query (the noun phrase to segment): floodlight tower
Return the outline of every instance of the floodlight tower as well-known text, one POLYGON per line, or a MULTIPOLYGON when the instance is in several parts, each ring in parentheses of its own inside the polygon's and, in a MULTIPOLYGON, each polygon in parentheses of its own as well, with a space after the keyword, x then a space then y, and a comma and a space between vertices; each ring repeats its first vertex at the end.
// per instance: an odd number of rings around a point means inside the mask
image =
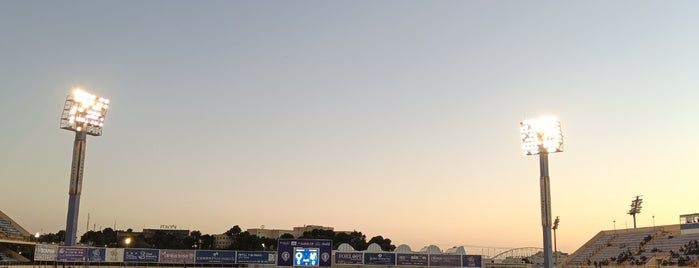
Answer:
POLYGON ((628 212, 628 214, 632 216, 634 221, 634 229, 636 229, 636 214, 639 214, 641 211, 643 199, 640 198, 640 196, 635 196, 635 197, 632 201, 631 205, 631 209, 628 212))
POLYGON ((100 98, 79 89, 75 89, 66 98, 60 124, 60 128, 76 132, 75 135, 70 180, 68 209, 65 235, 65 246, 75 246, 77 235, 77 229, 80 199, 84 166, 86 142, 86 135, 101 136, 106 112, 109 107, 109 100, 104 98, 100 98))
POLYGON ((544 268, 552 268, 551 228, 551 212, 550 181, 548 169, 548 153, 563 152, 563 137, 560 122, 554 117, 542 117, 534 119, 526 120, 520 123, 522 146, 523 153, 526 155, 539 155, 540 163, 540 187, 541 209, 544 251, 544 268))

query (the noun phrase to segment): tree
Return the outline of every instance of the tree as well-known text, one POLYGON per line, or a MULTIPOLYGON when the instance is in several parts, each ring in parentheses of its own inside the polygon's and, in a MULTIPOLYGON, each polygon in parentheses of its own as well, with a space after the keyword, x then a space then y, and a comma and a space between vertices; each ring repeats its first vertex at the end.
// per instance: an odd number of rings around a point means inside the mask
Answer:
POLYGON ((334 237, 334 231, 330 230, 316 229, 312 229, 314 230, 304 232, 302 236, 299 238, 306 239, 328 239, 332 240, 334 237))
POLYGON ((225 232, 226 235, 231 236, 231 237, 236 235, 242 232, 241 228, 237 225, 236 225, 232 227, 232 228, 225 232))
POLYGON ((41 235, 38 240, 42 243, 56 243, 56 244, 64 242, 65 238, 65 230, 61 230, 56 233, 52 233, 41 235))
POLYGON ((375 236, 369 240, 368 244, 376 243, 380 246, 382 250, 387 251, 391 251, 395 250, 396 246, 392 244, 391 240, 387 238, 383 238, 382 236, 375 236))
POLYGON ((208 234, 204 235, 202 235, 200 239, 201 241, 201 249, 211 249, 213 248, 214 240, 213 236, 208 234))
POLYGON ((237 234, 233 237, 233 243, 230 249, 237 250, 263 250, 262 244, 262 240, 255 235, 251 235, 249 232, 245 231, 237 234))
POLYGON ((291 234, 289 233, 285 233, 281 235, 280 238, 283 239, 292 239, 296 238, 291 234))

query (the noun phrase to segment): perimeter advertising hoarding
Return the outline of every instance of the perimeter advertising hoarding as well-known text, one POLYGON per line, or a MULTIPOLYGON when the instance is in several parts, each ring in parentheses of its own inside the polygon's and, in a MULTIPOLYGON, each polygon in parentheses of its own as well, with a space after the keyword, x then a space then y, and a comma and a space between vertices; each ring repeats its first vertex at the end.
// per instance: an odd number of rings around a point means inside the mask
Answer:
POLYGON ((359 252, 335 252, 335 264, 340 265, 352 265, 363 264, 363 253, 359 252))
POLYGON ((106 248, 88 248, 88 252, 87 257, 89 262, 105 262, 106 258, 106 248))
POLYGON ((34 260, 37 261, 55 261, 56 259, 57 254, 58 250, 58 246, 55 245, 37 244, 35 249, 34 260))
POLYGON ((124 262, 148 263, 159 263, 159 250, 155 249, 124 249, 124 262))
POLYGON ((195 256, 195 263, 200 264, 235 264, 236 260, 236 252, 232 251, 196 251, 195 256))
POLYGON ((274 265, 276 262, 276 252, 254 251, 237 251, 236 254, 236 263, 241 264, 267 264, 274 265))
POLYGON ((105 262, 124 262, 124 257, 125 253, 123 248, 106 248, 105 251, 105 262))
POLYGON ((194 263, 195 252, 191 250, 172 250, 160 249, 160 263, 171 263, 190 264, 194 263))
POLYGON ((396 254, 394 253, 364 253, 364 264, 367 265, 395 265, 396 261, 396 254))
POLYGON ((428 266, 429 262, 428 261, 428 255, 426 254, 418 254, 402 253, 398 253, 396 257, 396 261, 397 265, 402 265, 423 266, 428 266))
POLYGON ((465 267, 481 267, 482 265, 482 256, 478 255, 462 255, 462 266, 465 267))
POLYGON ((429 266, 441 266, 460 267, 462 258, 461 255, 454 255, 434 254, 430 254, 429 257, 429 266))
POLYGON ((297 266, 295 262, 297 251, 307 249, 317 249, 319 255, 318 258, 318 263, 314 266, 326 267, 330 267, 332 263, 331 253, 332 254, 332 240, 320 240, 322 239, 313 240, 279 239, 278 243, 277 260, 277 266, 297 266))
POLYGON ((57 256, 55 261, 62 262, 82 262, 86 260, 87 254, 87 248, 77 247, 59 247, 57 256))

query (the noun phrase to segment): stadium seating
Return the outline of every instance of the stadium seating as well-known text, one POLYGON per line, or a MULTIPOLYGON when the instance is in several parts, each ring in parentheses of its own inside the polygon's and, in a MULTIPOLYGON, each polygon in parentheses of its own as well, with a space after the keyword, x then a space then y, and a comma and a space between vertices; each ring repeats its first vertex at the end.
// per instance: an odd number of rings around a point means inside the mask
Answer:
POLYGON ((567 259, 564 266, 588 266, 597 265, 602 266, 613 265, 675 265, 682 266, 693 265, 699 262, 699 234, 680 234, 679 226, 663 226, 656 228, 644 228, 609 231, 602 231, 567 259))
POLYGON ((19 261, 13 258, 9 255, 2 252, 0 252, 0 263, 15 262, 19 262, 19 261))
POLYGON ((0 233, 3 233, 10 236, 15 236, 20 237, 22 236, 21 232, 14 227, 11 223, 2 218, 0 218, 0 233))

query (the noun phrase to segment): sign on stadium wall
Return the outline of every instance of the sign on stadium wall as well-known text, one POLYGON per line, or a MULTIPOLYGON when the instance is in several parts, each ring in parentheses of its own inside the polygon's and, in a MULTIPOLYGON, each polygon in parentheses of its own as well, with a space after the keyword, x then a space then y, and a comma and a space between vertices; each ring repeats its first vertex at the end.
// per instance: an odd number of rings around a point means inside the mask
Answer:
POLYGON ((361 252, 336 252, 335 255, 335 264, 342 265, 350 265, 363 264, 363 253, 361 252))
POLYGON ((330 267, 332 263, 332 240, 316 239, 278 239, 277 262, 277 266, 307 266, 330 267))
POLYGON ((398 253, 396 257, 397 257, 396 261, 397 265, 421 266, 428 266, 429 262, 428 261, 428 255, 426 254, 404 253, 398 253))
POLYGON ((236 251, 219 251, 207 250, 203 251, 198 249, 195 254, 195 263, 200 264, 236 264, 236 251))
POLYGON ((124 252, 124 259, 123 257, 124 262, 145 263, 159 263, 159 249, 125 249, 124 252))
POLYGON ((396 254, 394 253, 364 253, 364 264, 369 265, 387 265, 391 266, 396 264, 396 254))
POLYGON ((57 254, 58 250, 58 246, 54 245, 41 244, 37 244, 35 250, 35 261, 56 261, 57 254))
POLYGON ((82 262, 87 260, 87 248, 75 247, 59 247, 58 252, 56 257, 56 261, 61 262, 82 262))
POLYGON ((241 264, 267 264, 272 265, 276 263, 276 252, 256 251, 236 251, 236 263, 241 264))
POLYGON ((461 265, 461 259, 462 261, 461 255, 456 255, 436 254, 430 254, 429 257, 429 266, 439 266, 460 267, 461 265))
POLYGON ((106 248, 105 251, 105 262, 124 262, 124 249, 122 248, 106 248))
POLYGON ((478 255, 462 255, 462 266, 465 267, 481 267, 482 265, 482 256, 478 255))
POLYGON ((106 256, 106 248, 88 248, 87 258, 89 262, 105 262, 106 256))
MULTIPOLYGON (((238 264, 279 265, 283 260, 276 259, 284 252, 254 251, 196 250, 169 250, 147 249, 101 248, 61 247, 55 245, 37 244, 35 251, 35 261, 81 262, 134 263, 205 264, 238 264)), ((482 267, 482 255, 458 255, 407 253, 379 252, 334 252, 334 263, 338 265, 368 265, 454 267, 482 267)), ((292 256, 286 256, 293 266, 296 258, 308 258, 311 262, 303 263, 299 266, 308 266, 325 267, 323 261, 332 262, 329 257, 323 259, 321 247, 330 251, 330 245, 323 243, 318 244, 296 243, 294 248, 290 242, 287 249, 292 256), (317 253, 318 262, 313 263, 310 255, 305 257, 305 253, 317 253)))

